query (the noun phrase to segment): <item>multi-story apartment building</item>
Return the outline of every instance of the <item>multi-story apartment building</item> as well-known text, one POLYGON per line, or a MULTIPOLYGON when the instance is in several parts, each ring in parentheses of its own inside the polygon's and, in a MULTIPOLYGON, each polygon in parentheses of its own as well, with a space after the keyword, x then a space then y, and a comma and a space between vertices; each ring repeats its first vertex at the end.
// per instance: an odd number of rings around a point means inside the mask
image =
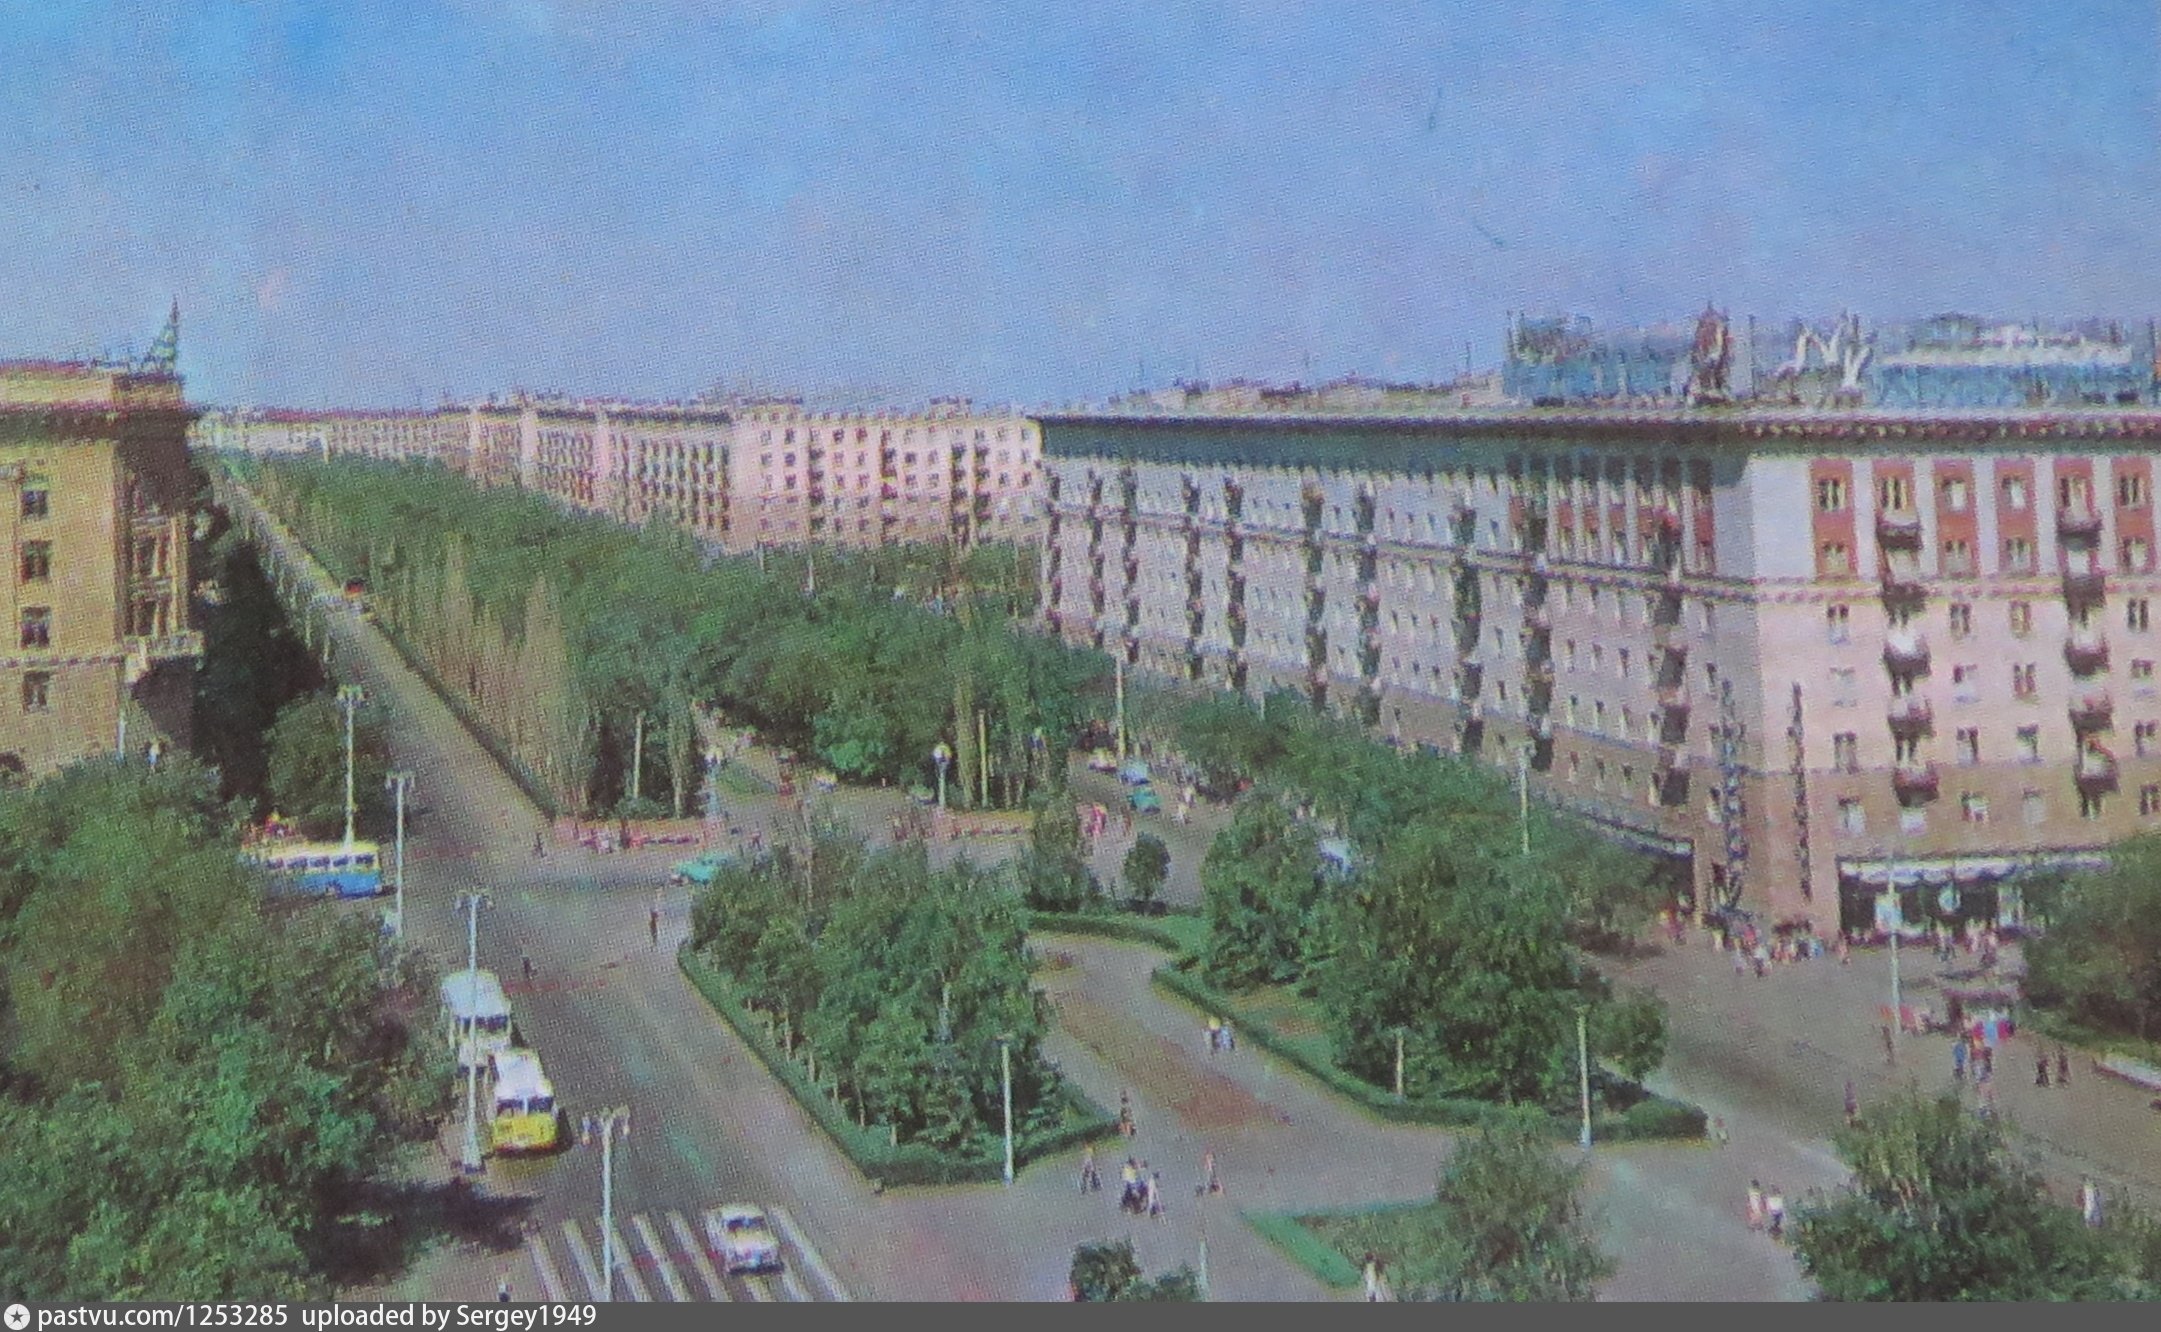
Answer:
POLYGON ((2124 408, 1810 411, 1762 407, 1477 411, 1417 419, 1057 415, 1043 419, 1048 491, 1044 576, 1048 627, 1163 675, 1258 693, 1287 687, 1365 720, 1390 739, 1526 765, 1534 788, 1662 855, 1678 889, 1781 916, 1863 924, 1893 881, 1976 912, 2012 907, 1999 883, 2040 860, 2084 858, 2124 834, 2161 824, 2161 575, 2155 570, 2154 461, 2161 410, 2124 408))
POLYGON ((194 665, 201 654, 201 636, 190 629, 188 412, 169 352, 162 359, 124 368, 98 364, 30 361, 0 362, 0 522, 10 554, 6 580, 11 602, 0 614, 8 640, 0 652, 0 780, 35 778, 82 757, 189 739, 194 665))
POLYGON ((521 400, 420 413, 222 413, 197 429, 200 445, 258 452, 435 459, 491 486, 516 485, 549 495, 570 507, 640 524, 658 517, 729 551, 805 543, 843 546, 1029 540, 1040 530, 1040 432, 1033 422, 1012 413, 977 413, 962 401, 944 401, 921 413, 817 413, 795 404, 675 405, 521 400))

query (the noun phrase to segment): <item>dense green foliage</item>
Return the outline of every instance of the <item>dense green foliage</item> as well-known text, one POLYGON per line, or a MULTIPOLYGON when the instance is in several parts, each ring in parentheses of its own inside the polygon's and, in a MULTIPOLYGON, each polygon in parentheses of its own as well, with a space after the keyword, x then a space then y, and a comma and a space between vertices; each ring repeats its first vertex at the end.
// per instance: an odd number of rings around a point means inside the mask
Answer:
POLYGON ((322 687, 324 679, 315 659, 292 628, 249 542, 213 509, 213 526, 196 564, 213 593, 204 599, 199 613, 204 635, 204 656, 195 677, 193 743, 197 757, 219 770, 222 794, 256 803, 263 795, 267 778, 266 737, 281 707, 322 687))
POLYGON ((1418 1206, 1306 1219, 1306 1224, 1354 1263, 1370 1253, 1379 1258, 1397 1299, 1408 1301, 1489 1302, 1493 1301, 1582 1302, 1595 1300, 1597 1286, 1615 1272, 1613 1261, 1600 1250, 1580 1199, 1586 1166, 1560 1159, 1539 1118, 1519 1112, 1458 1143, 1441 1173, 1434 1202, 1418 1206))
POLYGON ((2161 1040, 2161 837, 2147 836, 2124 841, 2111 849, 2109 868, 2071 876, 2052 897, 2047 934, 2027 945, 2027 997, 2031 1004, 2054 1011, 2089 1030, 2131 1036, 2143 1041, 2161 1040))
POLYGON ((1169 850, 1164 841, 1155 834, 1145 831, 1139 834, 1122 863, 1122 877, 1130 897, 1141 903, 1152 902, 1160 891, 1168 877, 1171 861, 1169 850))
POLYGON ((176 756, 155 769, 100 760, 76 765, 30 789, 0 793, 0 970, 7 998, 0 1061, 0 1289, 34 1300, 324 1298, 357 1195, 399 1139, 423 1128, 448 1081, 440 1046, 411 1022, 432 981, 402 962, 385 970, 373 923, 310 908, 265 907, 259 884, 238 865, 232 820, 210 771, 176 756))
POLYGON ((1201 876, 1211 938, 1202 958, 1205 979, 1228 990, 1288 982, 1319 996, 1340 1065, 1372 1085, 1393 1087, 1398 1033, 1403 1037, 1405 1095, 1558 1104, 1576 1085, 1575 1014, 1588 1008, 1600 1060, 1637 1078, 1663 1058, 1663 1007, 1647 993, 1616 1000, 1578 948, 1631 933, 1647 919, 1656 890, 1645 861, 1540 808, 1530 814, 1531 852, 1523 853, 1523 815, 1505 779, 1466 760, 1396 754, 1353 727, 1280 695, 1237 722, 1213 703, 1196 703, 1170 716, 1181 745, 1237 733, 1239 753, 1272 756, 1238 775, 1260 781, 1203 861, 1201 876), (1312 825, 1291 815, 1294 804, 1344 829, 1362 864, 1349 874, 1324 869, 1312 825))
POLYGON ((1200 1299, 1198 1275, 1185 1265, 1152 1280, 1144 1277, 1130 1240, 1088 1242, 1076 1247, 1068 1275, 1075 1302, 1191 1302, 1200 1299))
POLYGON ((999 1037, 1011 1040, 1015 1129, 1033 1131, 1061 1115, 1056 1074, 1039 1055, 1048 1016, 1042 995, 1030 983, 1025 911, 999 878, 964 863, 934 874, 920 844, 873 852, 841 831, 825 828, 767 858, 726 866, 694 903, 691 943, 712 966, 736 979, 753 1003, 785 1024, 791 1049, 799 1037, 864 1118, 894 1127, 898 1139, 965 1153, 1002 1128, 999 1037))
POLYGON ((978 729, 988 732, 991 802, 1017 808, 1062 777, 1061 757, 1081 718, 1080 692, 1108 670, 1103 659, 1014 629, 1008 617, 1033 606, 1033 559, 1021 551, 925 549, 769 554, 764 559, 707 557, 687 534, 659 524, 634 530, 604 517, 567 512, 542 496, 514 489, 485 490, 435 465, 280 460, 247 477, 257 494, 340 575, 367 577, 378 613, 416 649, 438 677, 567 810, 615 809, 627 790, 635 717, 647 719, 645 795, 683 811, 701 780, 692 708, 714 705, 852 779, 930 781, 932 746, 944 740, 956 751, 951 798, 964 807, 978 802, 983 786, 978 729))
MULTIPOLYGON (((274 810, 293 822, 307 837, 326 838, 341 835, 344 827, 346 713, 333 694, 325 692, 304 697, 281 709, 265 741, 266 773, 264 794, 274 810)), ((384 785, 389 766, 388 740, 380 716, 364 702, 353 716, 353 786, 357 828, 364 837, 390 832, 389 798, 384 785)))
POLYGON ((1042 802, 1029 829, 1029 839, 1016 861, 1015 874, 1025 905, 1043 911, 1070 912, 1080 910, 1101 894, 1083 855, 1080 821, 1074 803, 1054 795, 1042 802))
POLYGON ((2010 1155, 2001 1129, 1970 1114, 1954 1096, 1928 1098, 1910 1089, 1868 1109, 1836 1138, 1839 1153, 1854 1171, 1851 1183, 1835 1200, 1799 1210, 1794 1235, 1802 1266, 1826 1300, 1918 1302, 2161 1299, 2161 1256, 2151 1223, 2120 1202, 2103 1228, 2087 1228, 2076 1209, 2051 1200, 2040 1178, 2010 1155))

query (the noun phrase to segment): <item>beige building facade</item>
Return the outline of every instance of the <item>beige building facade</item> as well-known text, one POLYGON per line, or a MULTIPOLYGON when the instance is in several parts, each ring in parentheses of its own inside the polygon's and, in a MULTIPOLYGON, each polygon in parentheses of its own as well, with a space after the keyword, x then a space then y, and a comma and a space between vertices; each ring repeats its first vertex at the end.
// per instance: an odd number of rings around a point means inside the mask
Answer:
POLYGON ((1528 767, 1535 790, 1658 854, 1678 896, 1863 927, 1891 885, 1970 915, 2015 912, 2015 874, 2040 862, 2088 860, 2114 839, 2161 824, 2161 632, 2156 632, 2152 462, 2161 416, 2149 410, 1895 413, 1673 408, 1659 412, 1521 410, 1382 420, 1088 416, 1047 417, 1046 624, 1161 676, 1259 693, 1287 687, 1368 723, 1386 738, 1528 767))
POLYGON ((190 624, 190 482, 186 448, 189 414, 178 376, 69 362, 0 362, 0 522, 9 556, 9 604, 0 610, 0 779, 34 779, 85 756, 142 750, 149 742, 184 744, 190 739, 194 668, 203 646, 190 624))

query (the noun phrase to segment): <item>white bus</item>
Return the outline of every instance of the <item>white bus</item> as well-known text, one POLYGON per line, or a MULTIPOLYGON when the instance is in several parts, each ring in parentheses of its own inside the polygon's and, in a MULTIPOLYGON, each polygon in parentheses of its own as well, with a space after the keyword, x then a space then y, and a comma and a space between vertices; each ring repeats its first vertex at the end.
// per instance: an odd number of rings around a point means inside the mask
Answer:
POLYGON ((492 1054, 510 1048, 512 1041, 512 1019, 509 1004, 497 975, 482 969, 453 972, 442 981, 441 992, 444 1031, 447 1044, 456 1057, 459 1071, 488 1067, 492 1054))

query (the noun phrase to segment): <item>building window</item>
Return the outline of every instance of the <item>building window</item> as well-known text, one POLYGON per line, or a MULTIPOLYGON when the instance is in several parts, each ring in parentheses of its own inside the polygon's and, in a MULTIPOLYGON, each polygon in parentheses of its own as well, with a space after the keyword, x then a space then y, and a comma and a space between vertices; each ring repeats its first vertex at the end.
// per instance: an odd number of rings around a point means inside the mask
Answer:
POLYGON ((2005 507, 2014 511, 2024 511, 2029 505, 2029 490, 2027 480, 2020 476, 2005 477, 2002 483, 2005 507))
POLYGON ((1902 833, 1911 836, 1923 835, 1927 830, 1927 813, 1926 806, 1900 809, 1900 829, 1902 833))
POLYGON ((1942 484, 1943 504, 1945 509, 1951 512, 1963 512, 1967 509, 1969 501, 1969 489, 1967 481, 1962 478, 1946 479, 1942 484))
POLYGON ((51 609, 44 607, 30 607, 22 610, 20 621, 20 646, 27 648, 45 648, 50 646, 51 632, 51 609))
POLYGON ((1849 573, 1851 568, 1849 552, 1844 543, 1828 542, 1822 546, 1822 560, 1825 572, 1834 575, 1843 575, 1849 573))
POLYGON ((2016 698, 2029 699, 2037 696, 2037 668, 2035 664, 2028 663, 2013 665, 2013 691, 2016 698))
POLYGON ((1816 482, 1816 502, 1820 512, 1836 512, 1844 510, 1846 506, 1846 484, 1841 478, 1822 478, 1816 482))
POLYGON ((1866 816, 1862 801, 1854 798, 1843 798, 1838 803, 1841 833, 1848 836, 1860 836, 1866 834, 1866 816))
POLYGON ((1842 645, 1850 642, 1850 607, 1844 604, 1833 604, 1828 607, 1826 613, 1828 642, 1833 645, 1842 645))
POLYGON ((2121 564, 2127 571, 2144 572, 2150 571, 2152 566, 2151 544, 2145 539, 2135 537, 2124 540, 2121 547, 2121 564))
POLYGON ((2150 601, 2145 598, 2133 598, 2126 602, 2126 628, 2133 632, 2146 632, 2150 626, 2150 601))
POLYGON ((2010 573, 2032 573, 2036 567, 2032 544, 2024 538, 2007 538, 2003 545, 2004 569, 2010 573))
POLYGON ((1961 819, 1968 824, 1986 824, 1988 820, 1988 804, 1985 796, 1969 792, 1961 795, 1961 819))
POLYGON ((1950 635, 1955 638, 1965 638, 1972 634, 1972 606, 1967 603, 1953 603, 1948 608, 1950 635))
POLYGON ((1832 704, 1837 707, 1852 707, 1857 705, 1855 668, 1840 667, 1830 669, 1829 675, 1832 704))
POLYGON ((51 675, 46 672, 27 672, 22 679, 22 707, 25 712, 41 712, 49 709, 49 694, 51 675))
POLYGON ((2046 797, 2042 791, 2029 789, 2023 793, 2022 805, 2024 821, 2030 827, 2041 827, 2046 821, 2046 797))
POLYGON ((1954 702, 1969 703, 1978 701, 1978 685, 1980 669, 1977 664, 1953 665, 1951 676, 1954 702))
POLYGON ((2098 792, 2089 792, 2081 791, 2080 796, 2080 816, 2082 820, 2093 821, 2101 820, 2105 814, 2105 794, 2098 792))
POLYGON ((2036 763, 2040 761, 2040 729, 2038 725, 2019 726, 2016 733, 2019 759, 2023 763, 2036 763))
POLYGON ((52 542, 43 540, 24 541, 21 550, 21 579, 25 582, 40 582, 50 579, 52 542))
POLYGON ((1978 728, 1961 728, 1956 733, 1956 749, 1958 760, 1963 765, 1977 765, 1980 761, 1978 728))
POLYGON ((2139 507, 2145 505, 2147 498, 2146 477, 2137 473, 2128 473, 2117 476, 2117 491, 2119 507, 2139 507))
POLYGON ((2154 661, 2144 659, 2133 659, 2129 665, 2129 676, 2131 680, 2150 683, 2154 677, 2154 661))
POLYGON ((1858 739, 1856 734, 1848 732, 1834 735, 1833 742, 1834 768, 1840 771, 1851 773, 1859 771, 1858 739))
POLYGON ((2030 603, 2022 601, 2012 601, 2008 607, 2008 617, 2010 630, 2015 636, 2024 637, 2030 634, 2032 629, 2032 607, 2030 603))

